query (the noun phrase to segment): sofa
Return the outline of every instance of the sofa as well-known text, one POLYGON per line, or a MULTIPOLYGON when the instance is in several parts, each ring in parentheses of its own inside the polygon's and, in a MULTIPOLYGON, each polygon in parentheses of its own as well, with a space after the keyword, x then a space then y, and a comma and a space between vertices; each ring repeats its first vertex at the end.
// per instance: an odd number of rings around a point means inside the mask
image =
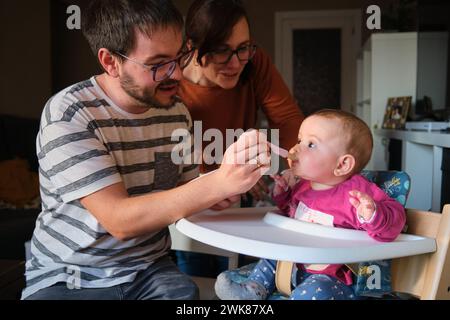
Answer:
POLYGON ((24 118, 8 115, 0 115, 0 179, 1 183, 0 196, 0 260, 25 260, 25 252, 24 243, 31 239, 37 217, 40 212, 38 178, 38 163, 36 153, 36 138, 39 128, 39 120, 24 118), (34 202, 25 204, 27 198, 35 197, 34 202), (17 201, 13 204, 7 203, 10 198, 17 201))

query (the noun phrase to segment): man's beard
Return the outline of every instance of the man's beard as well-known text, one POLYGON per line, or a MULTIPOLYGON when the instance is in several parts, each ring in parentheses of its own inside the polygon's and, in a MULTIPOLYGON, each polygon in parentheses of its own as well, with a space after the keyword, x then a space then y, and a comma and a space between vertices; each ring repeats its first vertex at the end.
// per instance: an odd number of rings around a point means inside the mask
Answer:
POLYGON ((138 86, 130 75, 125 72, 120 79, 120 84, 123 90, 131 97, 144 106, 150 108, 165 109, 169 109, 175 105, 179 101, 177 96, 173 96, 169 104, 163 104, 155 98, 156 91, 159 86, 165 86, 169 85, 178 84, 178 81, 170 79, 161 82, 153 89, 145 89, 143 90, 138 86))

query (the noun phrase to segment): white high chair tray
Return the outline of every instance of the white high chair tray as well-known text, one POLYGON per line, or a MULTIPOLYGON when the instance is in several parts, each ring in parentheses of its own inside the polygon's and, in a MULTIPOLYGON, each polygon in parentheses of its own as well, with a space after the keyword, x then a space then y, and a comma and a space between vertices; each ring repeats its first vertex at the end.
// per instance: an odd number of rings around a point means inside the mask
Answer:
POLYGON ((251 256, 279 260, 290 261, 302 263, 348 263, 395 258, 432 252, 436 251, 436 243, 434 239, 412 235, 402 234, 393 242, 379 242, 370 238, 365 231, 329 227, 300 221, 273 213, 277 208, 233 208, 218 212, 210 210, 203 211, 188 218, 182 219, 176 223, 176 228, 188 237, 215 247, 251 256))

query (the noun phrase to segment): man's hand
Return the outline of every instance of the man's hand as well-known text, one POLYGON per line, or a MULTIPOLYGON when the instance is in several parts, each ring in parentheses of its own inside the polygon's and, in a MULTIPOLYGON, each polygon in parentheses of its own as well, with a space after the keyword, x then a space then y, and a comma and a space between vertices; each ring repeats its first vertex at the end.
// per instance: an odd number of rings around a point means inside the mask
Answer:
POLYGON ((242 134, 238 141, 230 146, 226 151, 221 165, 216 174, 218 178, 218 182, 226 198, 236 195, 244 193, 251 189, 258 181, 264 173, 270 169, 270 161, 269 146, 265 134, 255 130, 251 130, 242 134))
POLYGON ((352 206, 355 207, 357 214, 359 218, 365 221, 370 221, 374 214, 376 209, 375 201, 368 195, 364 193, 360 192, 356 190, 353 190, 349 192, 349 196, 350 194, 349 200, 352 206))

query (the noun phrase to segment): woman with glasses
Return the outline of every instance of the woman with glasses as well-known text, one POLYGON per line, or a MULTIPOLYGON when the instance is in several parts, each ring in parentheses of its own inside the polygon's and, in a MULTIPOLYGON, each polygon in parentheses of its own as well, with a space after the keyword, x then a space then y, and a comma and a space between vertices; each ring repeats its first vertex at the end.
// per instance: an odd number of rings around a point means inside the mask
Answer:
MULTIPOLYGON (((189 110, 194 121, 201 121, 203 131, 213 128, 221 131, 224 136, 227 129, 247 129, 257 127, 258 109, 262 110, 267 118, 271 129, 279 129, 281 147, 288 149, 297 143, 295 138, 303 118, 302 113, 267 54, 252 41, 246 10, 240 0, 195 0, 188 11, 185 24, 187 47, 193 50, 193 58, 183 71, 184 79, 180 81, 179 95, 189 110)), ((186 272, 196 275, 195 255, 178 252, 180 268, 186 263, 187 268, 186 272)), ((269 188, 261 181, 250 191, 255 200, 263 200, 269 188)), ((200 168, 204 172, 214 170, 216 165, 204 165, 200 168)), ((209 265, 203 261, 197 267, 209 265)))

